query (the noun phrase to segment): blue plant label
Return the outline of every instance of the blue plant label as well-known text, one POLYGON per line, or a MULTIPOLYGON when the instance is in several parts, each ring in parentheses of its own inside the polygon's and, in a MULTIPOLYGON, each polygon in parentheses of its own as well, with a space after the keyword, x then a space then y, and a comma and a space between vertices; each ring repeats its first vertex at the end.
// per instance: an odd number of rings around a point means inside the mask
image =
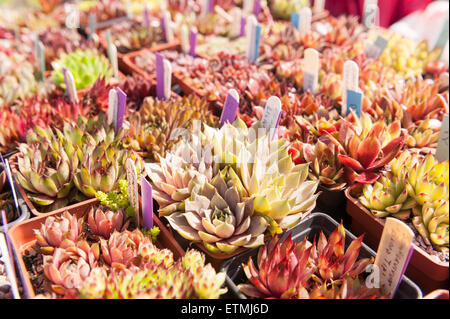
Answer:
POLYGON ((362 93, 351 90, 347 90, 347 108, 350 112, 350 110, 354 110, 358 117, 361 117, 362 94, 362 93))
POLYGON ((144 176, 141 176, 141 181, 142 203, 142 212, 143 226, 148 230, 150 230, 153 226, 153 206, 152 187, 150 183, 148 182, 144 176))
POLYGON ((262 29, 260 24, 257 24, 255 28, 255 38, 254 53, 253 57, 254 56, 253 60, 254 64, 257 60, 259 56, 259 49, 261 38, 261 31, 262 29))
POLYGON ((299 28, 299 19, 300 17, 298 13, 291 13, 290 21, 294 28, 297 29, 299 28))

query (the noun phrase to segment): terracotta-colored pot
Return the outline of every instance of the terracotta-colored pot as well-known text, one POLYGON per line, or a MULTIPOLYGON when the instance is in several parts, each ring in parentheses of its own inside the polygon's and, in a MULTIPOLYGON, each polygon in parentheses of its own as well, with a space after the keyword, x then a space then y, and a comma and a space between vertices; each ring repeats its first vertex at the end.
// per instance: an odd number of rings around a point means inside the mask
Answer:
MULTIPOLYGON (((35 292, 26 267, 23 258, 27 250, 36 244, 36 240, 33 230, 38 229, 48 216, 61 216, 66 210, 75 215, 79 218, 84 216, 90 209, 93 205, 98 204, 98 201, 90 201, 77 204, 70 207, 60 209, 49 214, 25 221, 11 228, 8 233, 11 239, 12 246, 16 253, 21 274, 23 279, 24 291, 28 299, 35 297, 35 292)), ((159 227, 161 231, 158 237, 156 245, 160 248, 167 248, 173 252, 175 260, 183 256, 184 252, 170 234, 166 227, 162 224, 158 217, 154 214, 154 225, 159 227)))
POLYGON ((423 298, 425 299, 449 299, 449 290, 443 289, 438 289, 428 294, 423 298))
MULTIPOLYGON (((414 251, 411 257, 408 267, 406 271, 406 275, 419 285, 425 293, 441 288, 448 288, 449 284, 449 262, 440 262, 435 260, 420 247, 414 245, 414 251)), ((365 234, 364 238, 364 242, 368 244, 372 249, 377 250, 384 226, 384 220, 376 217, 367 209, 361 204, 357 198, 353 197, 357 189, 358 185, 348 188, 345 193, 347 198, 347 213, 351 216, 352 232, 358 235, 365 234)))

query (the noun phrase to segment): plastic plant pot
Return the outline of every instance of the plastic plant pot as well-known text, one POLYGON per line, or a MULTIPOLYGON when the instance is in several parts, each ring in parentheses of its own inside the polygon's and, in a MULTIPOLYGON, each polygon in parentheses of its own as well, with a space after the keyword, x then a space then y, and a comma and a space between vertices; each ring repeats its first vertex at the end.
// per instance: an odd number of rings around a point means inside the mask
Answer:
POLYGON ((321 185, 319 185, 318 189, 321 193, 317 199, 317 203, 315 211, 320 212, 326 213, 332 217, 337 221, 343 220, 346 227, 347 227, 348 217, 345 212, 346 198, 345 194, 345 190, 337 191, 331 191, 327 189, 321 185))
MULTIPOLYGON (((449 272, 449 262, 443 262, 437 261, 420 247, 414 245, 414 251, 412 255, 407 269, 405 274, 409 277, 421 287, 425 293, 441 288, 448 288, 449 272)), ((356 186, 352 186, 346 190, 347 204, 347 212, 351 217, 351 227, 352 231, 355 235, 359 235, 365 233, 364 242, 368 244, 372 249, 377 249, 384 227, 384 220, 376 217, 366 208, 354 196, 356 190, 356 186)))
MULTIPOLYGON (((67 210, 70 214, 74 214, 79 218, 85 216, 93 205, 99 204, 97 200, 88 203, 84 202, 65 208, 53 212, 44 216, 41 216, 18 224, 11 228, 8 233, 11 239, 12 247, 16 253, 19 266, 19 270, 23 279, 24 292, 27 298, 32 298, 36 296, 35 291, 30 279, 23 257, 28 249, 35 245, 36 241, 33 230, 38 229, 48 216, 60 216, 67 210)), ((161 248, 167 248, 173 252, 175 260, 183 256, 184 252, 167 229, 161 222, 157 216, 153 214, 154 225, 160 227, 160 233, 158 236, 156 245, 161 248)))
MULTIPOLYGON (((281 235, 280 242, 284 241, 292 232, 292 239, 297 242, 303 240, 306 236, 312 242, 315 236, 317 239, 321 231, 328 237, 337 227, 338 223, 326 214, 320 213, 313 213, 300 222, 297 226, 286 232, 281 235)), ((227 285, 234 298, 247 299, 245 295, 240 292, 237 285, 248 281, 243 269, 242 264, 247 262, 249 257, 256 258, 259 248, 253 248, 227 261, 222 265, 221 270, 225 272, 228 278, 226 279, 227 285)), ((422 294, 421 289, 411 280, 404 275, 393 299, 422 299, 422 294)), ((363 243, 359 254, 359 258, 367 258, 372 256, 376 256, 376 252, 363 243)), ((347 247, 357 237, 345 229, 345 246, 347 247)))

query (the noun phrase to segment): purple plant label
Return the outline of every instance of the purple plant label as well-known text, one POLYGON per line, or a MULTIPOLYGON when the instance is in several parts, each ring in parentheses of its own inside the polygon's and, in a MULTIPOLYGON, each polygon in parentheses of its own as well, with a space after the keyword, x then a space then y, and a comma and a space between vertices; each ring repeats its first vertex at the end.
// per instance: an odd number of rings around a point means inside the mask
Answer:
POLYGON ((127 95, 118 87, 116 88, 117 96, 117 107, 116 128, 115 126, 116 133, 120 130, 123 124, 127 95))
POLYGON ((239 96, 236 90, 232 89, 228 94, 222 112, 220 120, 220 124, 222 127, 225 123, 230 122, 228 123, 233 123, 236 117, 238 111, 239 103, 239 96))
POLYGON ((143 226, 149 230, 153 227, 153 206, 152 187, 149 182, 148 182, 144 176, 141 176, 141 181, 142 203, 142 212, 143 226))
POLYGON ((208 13, 213 13, 214 9, 214 0, 207 0, 208 4, 208 13))
POLYGON ((245 17, 244 17, 241 18, 240 31, 240 36, 243 37, 245 36, 246 19, 245 17))
POLYGON ((156 87, 157 94, 157 98, 161 100, 165 100, 165 96, 164 75, 164 58, 160 53, 156 52, 155 54, 156 58, 156 71, 157 89, 156 87))
POLYGON ((148 9, 146 5, 144 5, 144 10, 143 8, 144 16, 144 22, 146 28, 150 27, 150 21, 148 9))
POLYGON ((190 35, 189 39, 190 43, 190 54, 192 57, 196 57, 196 44, 197 32, 195 30, 191 29, 190 31, 190 35))
POLYGON ((291 13, 290 21, 292 25, 295 29, 298 29, 299 27, 299 14, 297 13, 291 13))
POLYGON ((254 0, 253 13, 254 14, 257 19, 261 11, 261 7, 260 0, 254 0))
POLYGON ((380 288, 382 288, 385 293, 390 293, 390 297, 393 298, 409 262, 411 255, 411 248, 415 235, 408 225, 396 218, 388 217, 386 220, 376 256, 374 265, 378 267, 379 280, 376 280, 380 288))
POLYGON ((347 90, 347 100, 346 98, 347 104, 347 110, 349 111, 354 110, 358 117, 361 117, 361 113, 362 113, 361 109, 362 101, 362 93, 355 91, 351 90, 347 90))

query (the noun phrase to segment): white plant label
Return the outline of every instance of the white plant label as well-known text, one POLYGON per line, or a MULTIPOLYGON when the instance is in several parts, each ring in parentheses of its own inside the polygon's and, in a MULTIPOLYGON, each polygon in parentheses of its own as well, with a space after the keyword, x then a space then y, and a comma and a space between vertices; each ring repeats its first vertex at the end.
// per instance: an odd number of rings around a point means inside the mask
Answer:
POLYGON ((299 32, 301 36, 303 36, 310 33, 311 31, 311 27, 312 13, 310 8, 309 7, 305 7, 299 11, 299 20, 300 18, 299 25, 299 32))
POLYGON ((168 60, 164 59, 163 65, 164 63, 164 95, 166 99, 166 100, 170 99, 171 93, 172 71, 172 67, 171 64, 168 60))
POLYGON ((364 3, 363 19, 362 19, 364 26, 365 26, 369 29, 371 28, 378 23, 377 19, 379 14, 378 1, 376 0, 366 0, 364 3))
POLYGON ((109 91, 108 101, 107 120, 108 125, 114 124, 114 128, 116 123, 117 119, 118 99, 117 92, 114 88, 109 91))
POLYGON ((379 58, 388 44, 388 40, 385 38, 381 36, 377 36, 376 42, 372 43, 370 41, 366 47, 365 52, 368 58, 377 59, 379 58))
POLYGON ((305 91, 310 91, 315 94, 318 84, 319 60, 319 54, 317 50, 311 48, 305 49, 305 57, 304 80, 304 84, 303 86, 305 91))
POLYGON ((254 0, 244 0, 243 3, 243 12, 245 16, 249 15, 253 12, 254 0))
POLYGON ((138 189, 138 185, 136 168, 134 163, 132 159, 128 158, 126 162, 126 169, 128 189, 128 193, 129 201, 133 208, 134 208, 136 225, 140 226, 139 221, 139 208, 138 189))
POLYGON ((240 8, 236 7, 230 11, 232 17, 231 32, 231 37, 233 38, 240 37, 241 25, 242 12, 240 8))
POLYGON ((164 35, 165 33, 166 42, 170 43, 173 42, 174 35, 173 32, 171 17, 169 12, 167 11, 166 10, 163 16, 164 22, 164 35))
POLYGON ((250 62, 254 60, 256 33, 257 19, 252 15, 248 17, 246 25, 247 45, 247 58, 250 62))
POLYGON ((393 298, 409 262, 413 249, 412 242, 413 244, 414 233, 405 223, 395 218, 390 217, 386 219, 383 231, 374 264, 380 268, 380 286, 384 291, 384 293, 391 293, 390 297, 393 298))
POLYGON ((185 25, 184 24, 181 28, 180 33, 180 38, 182 51, 184 54, 188 54, 189 52, 190 47, 189 44, 189 31, 187 26, 185 25))
POLYGON ((318 14, 324 11, 325 5, 325 0, 314 0, 313 12, 316 14, 318 14))
POLYGON ((63 72, 66 88, 66 93, 68 96, 71 102, 76 103, 78 103, 78 98, 75 84, 73 75, 69 69, 63 68, 63 72))
POLYGON ((113 77, 117 79, 118 79, 118 64, 117 49, 115 45, 111 43, 110 43, 108 51, 109 55, 109 59, 113 70, 113 77))
POLYGON ((277 97, 273 96, 268 99, 268 100, 266 104, 261 122, 264 127, 267 131, 271 133, 271 138, 273 138, 280 118, 280 115, 282 111, 282 107, 281 100, 277 97))
POLYGON ((442 123, 436 151, 436 158, 440 161, 444 161, 449 160, 449 115, 445 113, 442 123))
POLYGON ((349 60, 344 63, 343 70, 342 96, 342 115, 347 115, 347 90, 358 91, 359 89, 358 83, 359 79, 359 69, 357 64, 353 60, 349 60))

